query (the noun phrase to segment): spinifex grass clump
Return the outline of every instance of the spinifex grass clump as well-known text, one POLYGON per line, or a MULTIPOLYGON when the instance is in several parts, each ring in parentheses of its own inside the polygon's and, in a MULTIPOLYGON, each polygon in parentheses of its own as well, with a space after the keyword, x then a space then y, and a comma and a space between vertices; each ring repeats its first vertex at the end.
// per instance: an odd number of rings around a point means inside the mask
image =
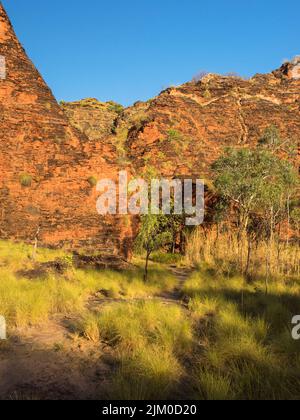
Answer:
POLYGON ((232 277, 218 275, 213 269, 206 266, 192 276, 185 286, 185 293, 192 297, 189 307, 196 321, 199 325, 198 334, 203 350, 195 356, 195 367, 193 375, 194 388, 196 392, 193 398, 210 399, 298 399, 300 391, 300 346, 292 339, 291 330, 291 321, 297 307, 296 303, 300 292, 300 279, 296 280, 285 281, 280 284, 276 281, 270 283, 269 295, 264 294, 264 279, 251 284, 246 284, 243 278, 238 276, 232 277))
POLYGON ((191 323, 182 309, 175 305, 165 305, 159 302, 141 302, 128 304, 113 304, 106 307, 98 314, 93 315, 89 314, 82 319, 79 329, 87 338, 95 340, 100 339, 114 348, 116 359, 116 369, 112 381, 111 398, 118 399, 156 399, 170 397, 182 375, 184 369, 179 361, 192 351, 193 335, 191 323))
POLYGON ((180 254, 175 254, 164 252, 154 252, 151 257, 151 261, 162 264, 169 264, 176 265, 180 265, 183 259, 183 256, 180 254))
POLYGON ((108 270, 99 271, 95 270, 76 270, 72 265, 72 256, 61 250, 55 251, 44 249, 38 249, 36 261, 32 261, 31 257, 33 247, 22 244, 15 244, 11 242, 0 241, 0 311, 7 319, 9 328, 38 324, 47 321, 52 314, 77 314, 83 312, 88 298, 101 290, 105 290, 111 298, 144 298, 174 288, 176 281, 172 275, 165 270, 160 270, 154 265, 150 266, 149 281, 146 285, 142 280, 142 267, 120 273, 108 270), (39 268, 39 264, 58 259, 70 261, 64 274, 53 271, 43 273, 39 268), (28 271, 30 276, 25 276, 28 271))

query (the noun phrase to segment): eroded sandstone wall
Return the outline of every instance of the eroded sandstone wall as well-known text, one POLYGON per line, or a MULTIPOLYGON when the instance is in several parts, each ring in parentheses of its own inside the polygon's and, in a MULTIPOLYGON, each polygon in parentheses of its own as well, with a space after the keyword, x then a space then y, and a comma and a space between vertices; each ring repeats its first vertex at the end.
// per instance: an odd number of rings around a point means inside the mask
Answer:
POLYGON ((131 239, 131 225, 121 217, 113 216, 107 217, 99 216, 96 211, 97 194, 95 188, 87 181, 91 177, 97 179, 108 178, 117 179, 118 165, 114 164, 115 148, 111 145, 93 141, 70 125, 64 113, 56 102, 51 92, 23 49, 1 4, 0 5, 0 54, 6 58, 6 78, 0 81, 0 237, 32 241, 40 229, 40 240, 43 244, 55 246, 67 245, 72 248, 89 248, 127 254, 131 239))
POLYGON ((55 246, 66 245, 74 248, 83 247, 127 254, 130 250, 133 235, 131 219, 123 216, 101 217, 96 212, 97 193, 87 180, 91 177, 95 179, 110 178, 116 180, 120 169, 134 170, 136 176, 150 170, 168 177, 181 176, 210 178, 210 165, 220 154, 226 146, 248 147, 256 144, 268 126, 274 125, 279 128, 282 138, 300 142, 300 97, 299 60, 284 64, 280 69, 266 75, 257 75, 249 80, 236 77, 224 77, 210 74, 198 81, 167 89, 155 98, 145 103, 139 102, 125 110, 113 103, 103 103, 91 99, 58 106, 51 92, 25 53, 17 38, 2 6, 0 6, 0 54, 6 58, 7 73, 5 79, 0 79, 0 237, 5 238, 32 240, 39 228, 42 243, 55 246), (31 179, 30 186, 21 182, 24 176, 31 179))
MULTIPOLYGON (((197 82, 191 82, 178 87, 169 88, 152 100, 145 103, 140 102, 122 111, 113 122, 113 129, 105 134, 101 128, 98 133, 103 143, 118 145, 118 150, 126 153, 127 161, 131 162, 138 174, 152 169, 168 177, 181 176, 210 177, 210 165, 227 146, 242 147, 255 146, 267 128, 273 125, 278 128, 283 139, 288 139, 297 144, 300 138, 300 78, 296 77, 300 60, 284 64, 279 70, 267 75, 256 75, 248 81, 238 77, 226 77, 210 74, 197 82)), ((78 111, 72 117, 72 123, 76 122, 83 133, 89 136, 89 132, 84 127, 85 116, 78 111)), ((90 109, 89 116, 95 128, 99 115, 99 110, 90 109)), ((110 115, 103 107, 101 119, 109 121, 110 115)))
POLYGON ((127 146, 132 160, 138 170, 142 170, 149 165, 160 169, 165 176, 191 175, 209 178, 211 162, 215 161, 226 146, 246 147, 255 145, 262 136, 267 127, 274 125, 278 128, 283 139, 289 139, 299 143, 300 135, 300 79, 292 77, 291 70, 286 76, 282 69, 274 74, 258 75, 249 80, 245 80, 235 77, 224 77, 216 75, 209 75, 197 83, 188 83, 179 87, 168 89, 153 100, 148 111, 148 117, 140 127, 131 127, 127 141, 127 146))

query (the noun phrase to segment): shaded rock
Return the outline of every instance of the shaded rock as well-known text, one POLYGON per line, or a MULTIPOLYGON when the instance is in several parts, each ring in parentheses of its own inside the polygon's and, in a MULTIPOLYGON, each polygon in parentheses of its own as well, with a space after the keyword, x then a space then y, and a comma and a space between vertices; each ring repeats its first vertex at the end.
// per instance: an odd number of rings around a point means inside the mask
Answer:
POLYGON ((75 268, 84 269, 89 268, 101 270, 104 269, 110 269, 118 271, 133 269, 134 266, 120 256, 116 255, 107 254, 95 255, 91 256, 87 255, 82 255, 75 252, 73 259, 75 268))
POLYGON ((57 260, 44 263, 40 263, 36 264, 34 268, 30 270, 21 270, 16 273, 18 277, 26 278, 31 280, 44 278, 53 273, 57 274, 62 275, 70 268, 70 266, 67 262, 63 260, 57 259, 57 260))
POLYGON ((99 141, 111 134, 114 127, 114 123, 120 113, 123 109, 121 105, 115 104, 112 102, 103 103, 95 99, 90 98, 79 101, 73 102, 62 102, 61 107, 68 118, 72 126, 79 130, 92 140, 99 141))

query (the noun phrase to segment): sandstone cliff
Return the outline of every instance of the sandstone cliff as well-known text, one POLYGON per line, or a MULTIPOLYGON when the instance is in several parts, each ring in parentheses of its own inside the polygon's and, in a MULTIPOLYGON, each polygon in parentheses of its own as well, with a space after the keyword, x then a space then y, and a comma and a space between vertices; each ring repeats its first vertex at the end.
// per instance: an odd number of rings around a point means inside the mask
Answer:
MULTIPOLYGON (((237 77, 227 77, 211 74, 206 75, 201 81, 187 83, 181 86, 167 89, 154 99, 144 103, 140 102, 120 113, 113 122, 113 130, 109 129, 106 134, 100 129, 97 137, 110 144, 119 144, 127 154, 127 158, 134 166, 137 172, 142 172, 152 167, 167 177, 190 175, 207 178, 210 176, 210 165, 220 154, 225 146, 238 146, 243 147, 256 144, 268 126, 275 125, 280 131, 282 138, 298 142, 300 137, 300 59, 296 58, 293 62, 284 64, 280 69, 270 74, 259 74, 248 80, 237 77)), ((79 128, 89 137, 89 131, 83 128, 81 116, 77 115, 79 128)), ((91 110, 89 118, 97 120, 98 114, 91 110)), ((108 117, 106 109, 102 109, 102 120, 104 114, 108 117)))
POLYGON ((87 247, 102 249, 111 252, 122 252, 126 254, 131 235, 130 226, 120 217, 100 217, 96 211, 96 190, 87 180, 107 177, 115 179, 118 171, 117 165, 107 161, 106 156, 111 159, 116 153, 116 148, 107 144, 95 142, 70 125, 64 113, 56 102, 51 92, 19 43, 2 5, 0 3, 0 55, 6 59, 6 77, 0 80, 0 207, 0 233, 2 238, 33 240, 38 230, 40 231, 40 241, 45 244, 56 246, 67 245, 72 248, 87 247))
POLYGON ((112 102, 104 103, 91 99, 58 105, 49 89, 31 62, 17 39, 7 15, 0 3, 0 55, 6 60, 6 75, 0 74, 0 237, 32 241, 39 230, 41 243, 54 246, 67 245, 72 248, 81 247, 128 254, 133 236, 131 219, 121 217, 102 217, 97 214, 95 206, 97 197, 94 184, 95 180, 104 178, 117 179, 118 170, 126 168, 138 174, 151 170, 168 177, 187 176, 210 178, 210 165, 220 154, 226 145, 244 147, 255 145, 268 126, 273 125, 278 127, 283 138, 299 142, 300 134, 300 61, 299 57, 270 74, 253 76, 250 80, 209 74, 200 80, 167 89, 155 98, 146 102, 139 102, 126 109, 112 102))
POLYGON ((209 75, 197 83, 188 83, 180 87, 168 89, 153 100, 149 109, 147 118, 141 126, 129 129, 130 134, 127 139, 127 145, 131 158, 139 169, 149 165, 160 168, 163 174, 170 176, 191 174, 198 176, 209 177, 209 166, 219 155, 225 146, 238 146, 242 147, 256 144, 268 126, 273 125, 278 126, 282 137, 298 141, 300 137, 300 79, 286 76, 283 71, 266 75, 257 75, 248 81, 234 77, 223 77, 216 75, 209 75))

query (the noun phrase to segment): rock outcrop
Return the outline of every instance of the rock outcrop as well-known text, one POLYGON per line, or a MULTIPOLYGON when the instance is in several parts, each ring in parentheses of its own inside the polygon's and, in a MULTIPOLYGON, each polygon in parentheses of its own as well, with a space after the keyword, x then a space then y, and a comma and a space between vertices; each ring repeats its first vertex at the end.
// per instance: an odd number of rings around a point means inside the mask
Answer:
POLYGON ((131 224, 116 216, 105 217, 97 215, 96 208, 97 196, 95 186, 88 181, 105 178, 116 179, 118 174, 118 166, 115 162, 116 148, 111 145, 93 141, 71 125, 49 89, 20 44, 2 5, 0 3, 0 55, 5 58, 6 74, 0 81, 0 233, 2 238, 33 240, 39 231, 39 241, 45 245, 56 246, 66 245, 72 248, 89 248, 126 254, 130 248, 131 234, 131 224))
MULTIPOLYGON (((300 77, 299 73, 300 59, 296 59, 270 74, 259 74, 248 80, 233 76, 226 77, 213 74, 206 75, 200 81, 187 83, 181 86, 167 89, 154 99, 145 103, 140 102, 120 113, 114 121, 113 134, 109 133, 106 137, 99 131, 103 142, 118 145, 126 152, 127 160, 132 163, 137 173, 142 173, 151 168, 167 177, 180 176, 210 177, 210 165, 218 157, 225 147, 232 146, 246 147, 255 145, 267 128, 273 125, 278 128, 283 139, 288 139, 297 144, 300 138, 300 77)), ((78 126, 83 122, 79 116, 78 126)), ((85 129, 81 131, 90 136, 85 129)))
POLYGON ((123 109, 121 105, 111 102, 104 103, 92 98, 88 98, 83 100, 74 102, 62 102, 61 106, 68 118, 72 126, 78 129, 85 134, 92 140, 101 140, 112 134, 115 122, 123 109))
POLYGON ((274 74, 278 76, 282 76, 286 77, 291 80, 299 80, 300 78, 300 56, 296 56, 294 59, 289 62, 288 61, 284 64, 282 66, 279 70, 274 72, 274 74))
POLYGON ((100 217, 96 211, 97 194, 93 185, 97 179, 109 178, 116 181, 120 169, 129 168, 139 175, 150 170, 168 177, 181 176, 210 178, 210 166, 227 146, 255 146, 267 127, 274 125, 280 130, 282 138, 298 142, 300 138, 300 57, 296 58, 270 74, 263 75, 259 74, 248 80, 233 76, 206 75, 200 80, 167 89, 155 98, 146 102, 140 102, 126 109, 112 102, 104 103, 91 99, 58 105, 51 92, 19 43, 4 9, 0 4, 0 213, 0 237, 27 240, 33 240, 38 232, 40 240, 43 244, 54 246, 67 245, 71 248, 91 248, 124 255, 130 253, 133 231, 131 218, 121 216, 100 217))
POLYGON ((291 77, 292 69, 286 77, 283 69, 273 74, 257 75, 249 80, 233 77, 224 77, 216 75, 209 75, 197 83, 188 83, 180 87, 168 89, 152 101, 143 124, 129 129, 129 135, 126 142, 131 158, 138 170, 151 166, 161 169, 162 173, 167 176, 194 175, 206 178, 210 176, 210 165, 220 154, 226 146, 238 146, 243 147, 256 144, 268 126, 274 125, 278 128, 283 139, 290 139, 297 143, 300 138, 300 79, 291 77))

